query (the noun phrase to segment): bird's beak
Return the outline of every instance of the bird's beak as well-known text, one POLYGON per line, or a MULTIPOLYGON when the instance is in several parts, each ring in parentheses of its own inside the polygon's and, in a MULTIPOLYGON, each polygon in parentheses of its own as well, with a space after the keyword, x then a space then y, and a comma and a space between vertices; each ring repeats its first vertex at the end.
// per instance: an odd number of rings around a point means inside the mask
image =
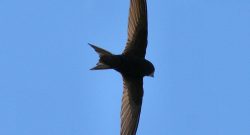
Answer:
POLYGON ((153 72, 148 76, 153 77, 154 77, 154 72, 153 72))

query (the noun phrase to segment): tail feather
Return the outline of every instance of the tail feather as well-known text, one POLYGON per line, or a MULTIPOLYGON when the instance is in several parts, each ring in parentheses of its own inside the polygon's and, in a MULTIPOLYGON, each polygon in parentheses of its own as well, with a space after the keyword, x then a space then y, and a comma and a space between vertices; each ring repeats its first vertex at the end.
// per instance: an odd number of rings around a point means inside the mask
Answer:
POLYGON ((98 53, 99 57, 100 58, 98 63, 97 63, 95 67, 94 67, 89 70, 98 70, 107 69, 111 69, 111 67, 103 62, 101 60, 103 56, 108 56, 113 55, 113 54, 101 48, 89 43, 90 46, 98 53))
POLYGON ((98 70, 107 69, 111 69, 111 67, 110 66, 100 62, 98 62, 95 67, 94 67, 89 70, 98 70))
POLYGON ((104 55, 111 55, 113 54, 107 51, 92 44, 88 43, 99 55, 100 57, 104 55))

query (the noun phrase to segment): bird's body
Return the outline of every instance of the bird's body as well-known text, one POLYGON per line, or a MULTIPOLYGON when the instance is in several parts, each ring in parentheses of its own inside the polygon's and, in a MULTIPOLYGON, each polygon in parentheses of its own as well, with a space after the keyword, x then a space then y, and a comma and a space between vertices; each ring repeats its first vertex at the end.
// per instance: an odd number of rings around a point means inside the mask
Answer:
POLYGON ((134 57, 130 57, 122 55, 119 55, 119 56, 121 60, 122 61, 120 66, 116 69, 114 70, 116 70, 122 74, 123 76, 134 77, 143 77, 147 75, 148 75, 153 72, 153 67, 152 63, 145 59, 134 57))
POLYGON ((90 70, 94 70, 113 69, 117 71, 122 75, 123 79, 123 92, 121 112, 121 128, 120 135, 135 135, 136 133, 139 121, 143 96, 143 76, 152 76, 153 78, 154 72, 154 68, 153 64, 149 61, 145 59, 146 50, 147 44, 147 7, 146 0, 130 0, 129 24, 128 27, 128 40, 125 49, 122 54, 115 55, 101 48, 94 45, 90 44, 93 49, 98 53, 100 58, 99 61, 95 67, 90 70))
POLYGON ((109 66, 110 68, 107 69, 113 69, 119 72, 124 76, 133 77, 143 77, 149 75, 153 72, 153 66, 151 62, 145 59, 140 58, 136 57, 133 57, 121 55, 110 55, 106 56, 101 56, 99 62, 109 66))

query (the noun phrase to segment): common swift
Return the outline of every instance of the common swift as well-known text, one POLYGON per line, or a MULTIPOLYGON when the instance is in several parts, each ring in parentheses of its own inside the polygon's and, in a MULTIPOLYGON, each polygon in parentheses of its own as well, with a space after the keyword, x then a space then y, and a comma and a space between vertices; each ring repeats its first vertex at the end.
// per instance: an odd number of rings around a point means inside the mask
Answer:
POLYGON ((146 0, 130 0, 130 4, 128 24, 128 37, 125 49, 120 55, 115 55, 103 49, 92 44, 88 44, 99 54, 99 62, 91 70, 113 69, 117 71, 122 75, 123 81, 123 92, 121 112, 120 114, 121 120, 121 124, 120 135, 135 135, 136 133, 139 121, 143 96, 143 76, 149 76, 153 77, 155 68, 151 62, 145 59, 146 50, 147 44, 148 27, 147 16, 147 5, 146 0))

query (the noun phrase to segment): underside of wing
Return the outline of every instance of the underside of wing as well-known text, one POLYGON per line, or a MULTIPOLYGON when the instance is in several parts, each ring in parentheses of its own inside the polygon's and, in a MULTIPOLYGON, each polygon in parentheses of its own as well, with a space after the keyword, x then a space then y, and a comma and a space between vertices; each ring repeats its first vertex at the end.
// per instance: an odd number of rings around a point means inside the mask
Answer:
POLYGON ((123 82, 124 86, 123 93, 122 101, 121 116, 121 128, 120 135, 135 135, 136 133, 140 117, 141 108, 143 95, 143 78, 129 78, 123 77, 123 82))
POLYGON ((127 41, 125 49, 123 53, 125 55, 130 55, 144 58, 146 53, 147 41, 147 36, 148 32, 147 25, 148 25, 147 20, 147 5, 146 0, 130 0, 129 20, 128 25, 128 41, 127 41))

